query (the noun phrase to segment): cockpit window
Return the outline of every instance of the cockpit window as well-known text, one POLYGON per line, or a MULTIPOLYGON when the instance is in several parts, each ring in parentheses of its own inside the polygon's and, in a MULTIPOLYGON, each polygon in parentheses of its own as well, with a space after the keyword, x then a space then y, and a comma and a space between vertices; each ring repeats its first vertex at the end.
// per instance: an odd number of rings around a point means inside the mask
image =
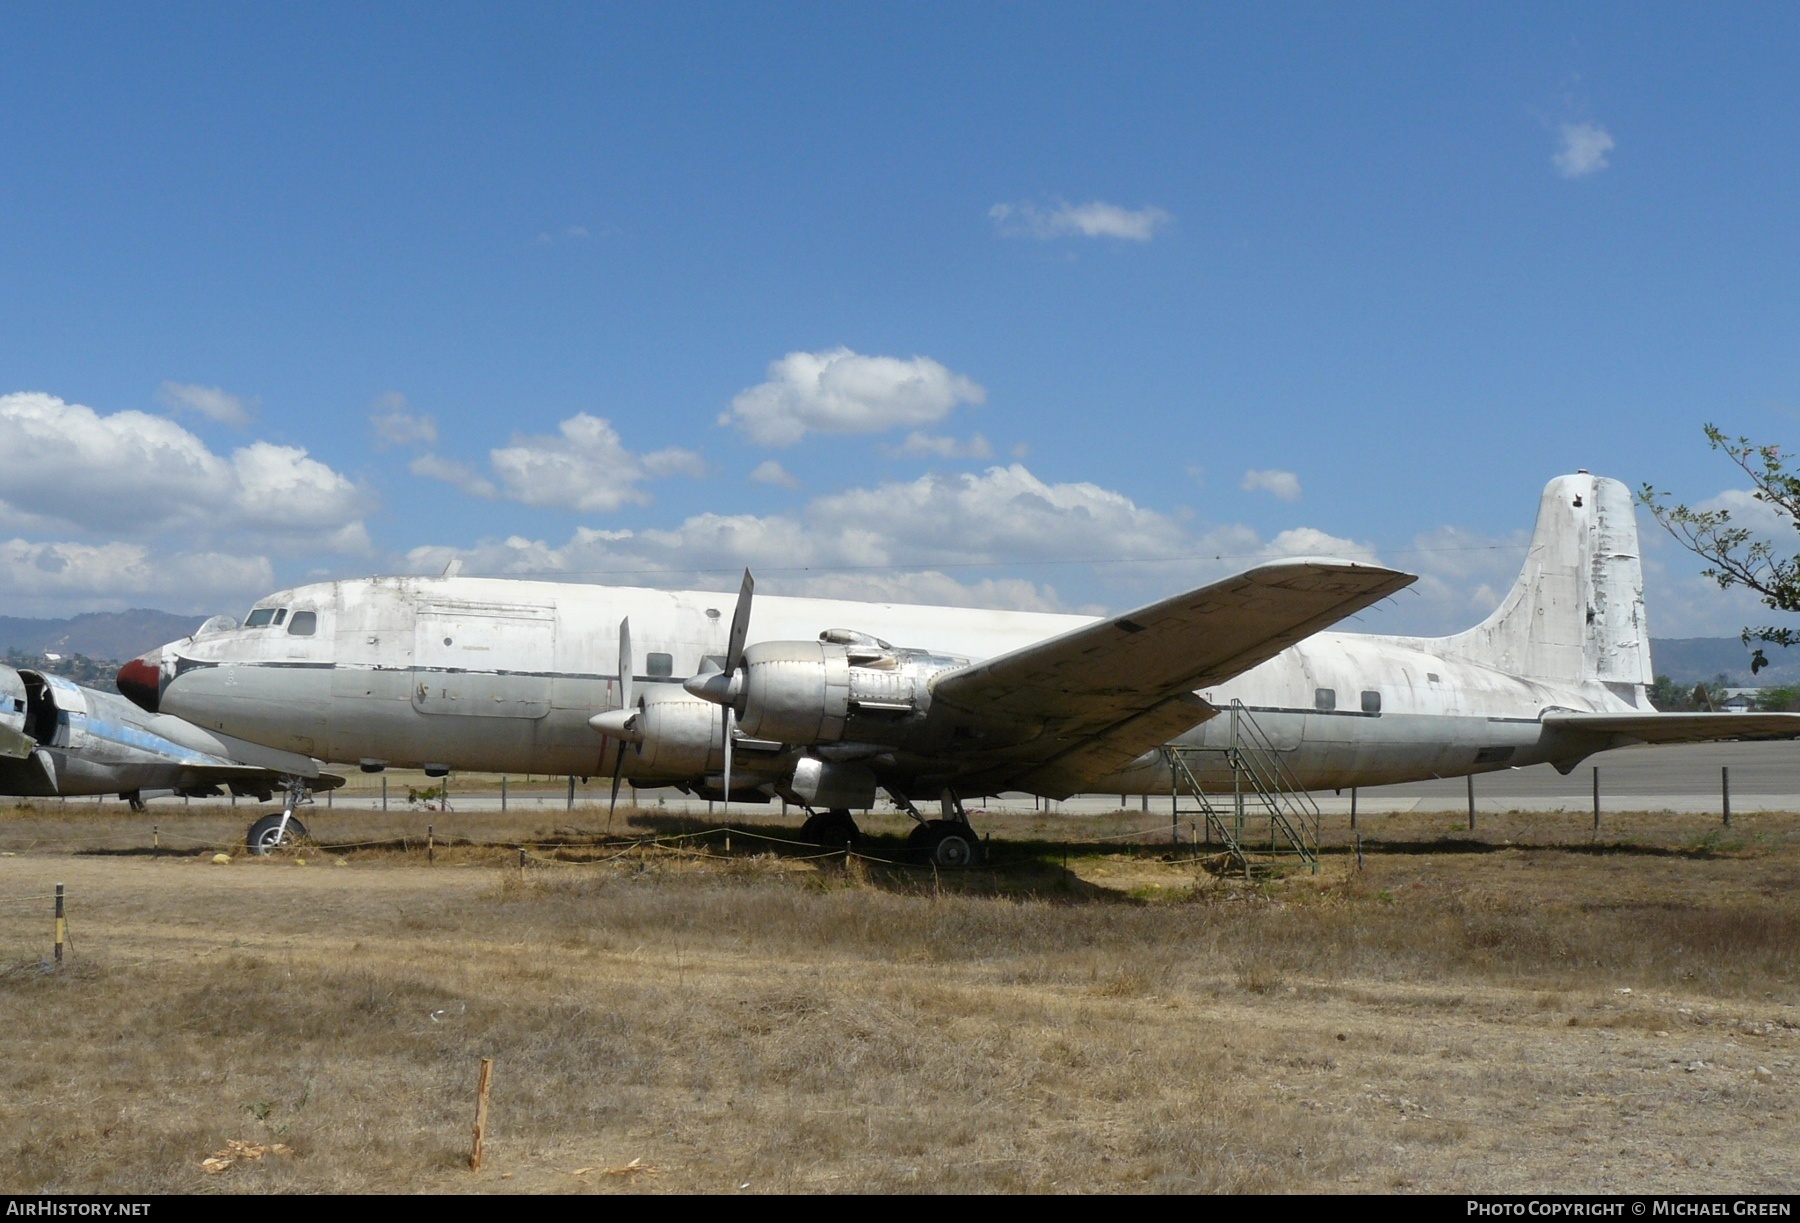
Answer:
POLYGON ((316 632, 317 620, 317 613, 312 611, 296 611, 288 628, 289 635, 304 636, 311 636, 316 632))
POLYGON ((278 610, 272 622, 274 626, 279 626, 284 623, 288 613, 288 609, 283 608, 278 610))
POLYGON ((267 626, 272 622, 276 609, 272 608, 258 608, 252 610, 246 619, 244 627, 249 628, 255 628, 267 626))

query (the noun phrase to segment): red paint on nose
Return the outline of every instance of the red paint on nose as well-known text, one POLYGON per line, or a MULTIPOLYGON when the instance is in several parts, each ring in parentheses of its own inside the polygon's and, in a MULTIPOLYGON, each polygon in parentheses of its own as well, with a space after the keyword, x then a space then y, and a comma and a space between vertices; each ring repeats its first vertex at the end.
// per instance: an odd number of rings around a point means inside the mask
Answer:
POLYGON ((118 671, 115 682, 119 692, 140 707, 151 713, 158 712, 160 700, 161 674, 160 661, 154 663, 146 660, 148 656, 127 661, 118 671))

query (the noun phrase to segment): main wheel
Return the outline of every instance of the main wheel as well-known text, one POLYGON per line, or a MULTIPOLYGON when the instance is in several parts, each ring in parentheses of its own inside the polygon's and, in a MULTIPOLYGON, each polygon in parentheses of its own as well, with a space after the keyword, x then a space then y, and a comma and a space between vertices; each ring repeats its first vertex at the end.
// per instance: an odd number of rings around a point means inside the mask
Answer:
POLYGON ((968 825, 960 822, 943 820, 934 820, 914 830, 908 842, 922 849, 927 860, 942 869, 959 869, 978 864, 981 858, 981 845, 978 837, 968 825))
POLYGON ((249 827, 246 840, 247 846, 252 854, 263 855, 281 844, 291 844, 307 836, 307 830, 300 820, 294 817, 288 817, 285 833, 281 830, 282 814, 276 813, 260 818, 249 827))

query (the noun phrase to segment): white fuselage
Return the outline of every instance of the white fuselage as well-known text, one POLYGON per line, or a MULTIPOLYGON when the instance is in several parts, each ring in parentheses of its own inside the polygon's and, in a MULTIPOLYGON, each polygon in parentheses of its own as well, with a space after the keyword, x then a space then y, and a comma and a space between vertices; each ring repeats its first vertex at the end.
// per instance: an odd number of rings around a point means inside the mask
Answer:
MULTIPOLYGON (((589 726, 591 716, 620 707, 619 625, 629 617, 636 685, 672 684, 719 665, 733 608, 732 595, 498 579, 396 577, 317 584, 279 593, 259 602, 269 624, 208 631, 163 649, 164 710, 239 738, 336 762, 590 776, 612 771, 617 746, 589 726)), ((1546 709, 1613 712, 1648 709, 1638 686, 1521 678, 1456 654, 1451 639, 1404 638, 1325 632, 1200 695, 1225 711, 1238 701, 1308 789, 1368 785, 1475 772, 1565 758, 1570 748, 1538 723, 1546 709)), ((892 643, 975 660, 989 658, 1092 622, 1080 616, 764 596, 754 602, 748 641, 811 640, 827 629, 852 629, 892 643)), ((1124 770, 1087 787, 1096 792, 1167 793, 1171 778, 1160 754, 1152 751, 1124 770)), ((1185 746, 1223 748, 1231 744, 1232 719, 1228 711, 1180 736, 1185 746)), ((677 780, 639 776, 628 753, 623 775, 638 780, 677 780)))

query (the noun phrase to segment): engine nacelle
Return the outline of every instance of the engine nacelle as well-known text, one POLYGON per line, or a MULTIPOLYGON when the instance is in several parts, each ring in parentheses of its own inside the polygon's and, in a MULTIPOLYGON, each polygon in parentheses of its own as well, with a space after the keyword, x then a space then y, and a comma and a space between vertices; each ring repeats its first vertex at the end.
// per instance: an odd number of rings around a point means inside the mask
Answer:
POLYGON ((693 696, 678 687, 658 685, 641 694, 634 732, 639 738, 631 770, 632 776, 687 777, 721 769, 723 762, 723 729, 721 711, 717 705, 693 696))
POLYGON ((737 702, 740 727, 750 737, 797 745, 829 743, 850 739, 879 743, 892 742, 930 705, 929 681, 935 674, 967 665, 965 659, 894 647, 862 634, 844 630, 828 630, 819 641, 781 641, 756 643, 744 651, 741 693, 737 702))

